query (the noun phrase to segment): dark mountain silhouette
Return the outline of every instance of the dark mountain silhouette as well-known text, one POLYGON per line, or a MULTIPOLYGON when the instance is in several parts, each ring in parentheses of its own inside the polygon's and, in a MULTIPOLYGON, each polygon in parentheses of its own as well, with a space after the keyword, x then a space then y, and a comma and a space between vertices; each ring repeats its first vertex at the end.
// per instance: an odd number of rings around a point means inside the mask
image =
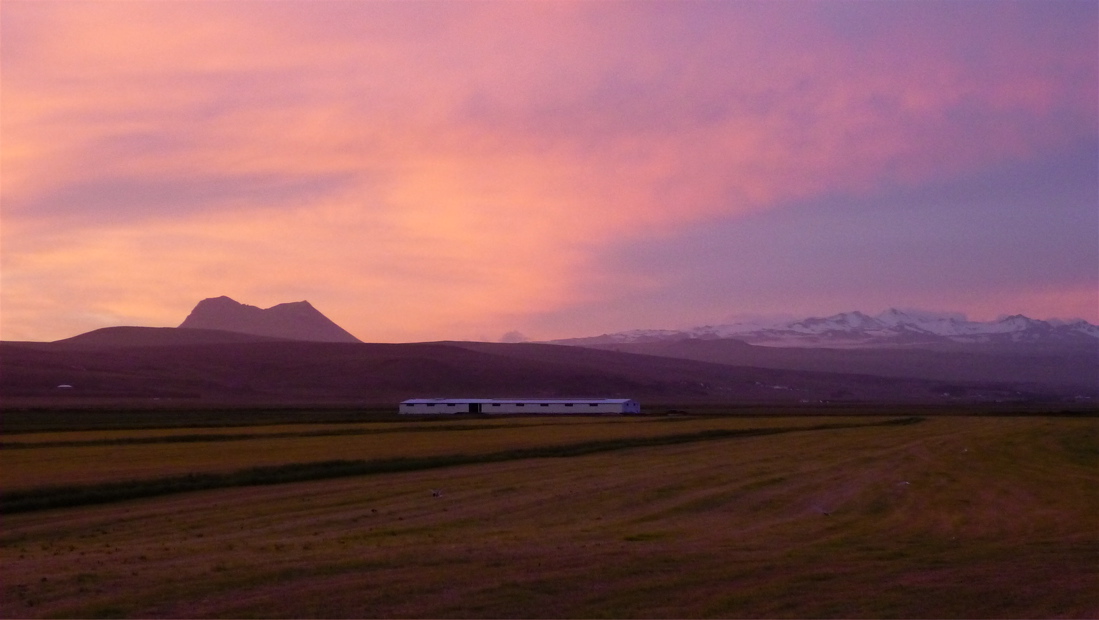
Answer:
POLYGON ((952 381, 979 381, 1024 382, 1087 394, 1099 391, 1099 346, 1087 342, 1062 345, 1018 343, 1006 344, 953 344, 936 348, 861 348, 857 349, 759 346, 728 338, 685 338, 623 343, 585 345, 591 348, 741 366, 793 370, 847 373, 952 381))
POLYGON ((163 346, 257 342, 284 342, 289 339, 220 330, 189 328, 184 329, 165 327, 160 328, 131 326, 118 326, 103 328, 51 343, 36 343, 68 348, 138 347, 147 346, 163 346))
POLYGON ((101 345, 78 339, 49 343, 0 342, 0 401, 8 408, 19 402, 110 402, 120 399, 152 405, 152 399, 211 404, 346 403, 394 404, 409 397, 554 397, 591 396, 636 398, 651 406, 661 403, 790 404, 812 402, 942 403, 1064 399, 1076 393, 1027 382, 963 382, 748 367, 575 347, 535 344, 466 343, 378 344, 285 341, 201 342, 217 335, 196 330, 143 328, 149 333, 135 338, 145 344, 120 346, 114 338, 101 345), (175 340, 194 335, 193 341, 183 344, 155 344, 157 339, 175 340))
POLYGON ((1086 341, 939 343, 930 348, 824 349, 759 347, 726 337, 656 338, 581 347, 538 343, 451 342, 365 345, 303 301, 261 309, 221 297, 201 301, 179 328, 108 327, 56 342, 0 342, 0 403, 9 408, 17 398, 29 403, 142 402, 158 399, 184 402, 257 404, 302 403, 394 403, 410 397, 630 397, 646 403, 703 403, 716 404, 854 402, 874 403, 1099 402, 1099 351, 1090 335, 1086 341))
POLYGON ((240 303, 226 296, 201 300, 178 328, 216 330, 301 341, 359 343, 358 339, 319 312, 307 301, 280 304, 266 309, 240 303))

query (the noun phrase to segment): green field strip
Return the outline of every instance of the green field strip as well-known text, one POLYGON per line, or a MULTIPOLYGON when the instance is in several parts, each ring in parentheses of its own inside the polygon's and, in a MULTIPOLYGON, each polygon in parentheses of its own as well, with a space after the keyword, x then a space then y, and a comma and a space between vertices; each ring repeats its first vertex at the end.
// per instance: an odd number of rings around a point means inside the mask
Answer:
MULTIPOLYGON (((131 410, 110 408, 61 410, 39 409, 26 410, 5 408, 1 406, 3 434, 7 436, 59 432, 134 431, 161 429, 245 429, 275 425, 360 424, 391 424, 414 425, 425 423, 465 421, 471 422, 500 417, 495 415, 477 414, 448 414, 408 416, 399 414, 392 408, 381 409, 321 410, 305 407, 274 411, 251 407, 227 410, 221 409, 198 410, 186 409, 131 410)), ((573 416, 588 418, 592 416, 573 416)))
MULTIPOLYGON (((0 450, 19 449, 51 448, 154 444, 218 442, 259 440, 277 438, 302 438, 336 436, 359 436, 398 433, 467 431, 507 428, 515 428, 512 424, 492 424, 490 425, 435 425, 420 427, 403 427, 379 429, 341 429, 318 431, 303 431, 260 433, 231 433, 189 434, 143 437, 130 437, 78 440, 42 441, 18 441, 0 442, 0 450)), ((527 427, 544 426, 549 424, 527 425, 527 427)))
POLYGON ((889 426, 902 426, 922 422, 924 418, 906 417, 871 423, 838 423, 799 427, 768 427, 744 429, 713 429, 690 433, 647 437, 600 440, 561 445, 526 448, 479 454, 458 454, 423 457, 407 457, 372 460, 337 460, 254 467, 223 473, 197 473, 157 478, 82 485, 49 486, 0 493, 0 513, 14 513, 103 503, 213 489, 290 483, 356 476, 406 472, 458 466, 541 458, 568 458, 627 449, 792 433, 889 426))
MULTIPOLYGON (((30 440, 0 441, 0 450, 48 448, 74 448, 98 446, 217 442, 243 441, 288 438, 304 438, 334 436, 364 436, 399 433, 421 433, 507 429, 516 429, 515 421, 485 424, 476 418, 465 424, 443 424, 428 416, 424 419, 384 428, 346 428, 302 431, 235 433, 213 432, 147 436, 141 437, 111 437, 92 439, 73 439, 40 441, 30 440)), ((84 432, 107 433, 130 431, 145 431, 166 430, 160 427, 137 429, 97 429, 90 431, 83 429, 50 432, 80 433, 84 432)), ((638 423, 655 424, 672 424, 685 422, 692 418, 660 418, 638 419, 638 423)), ((554 419, 549 421, 522 424, 523 428, 560 426, 561 416, 541 416, 554 419)), ((605 426, 619 423, 620 418, 613 418, 613 421, 583 422, 585 427, 605 426)), ((196 426, 195 429, 210 430, 218 427, 196 426)), ((576 416, 572 416, 569 421, 575 421, 576 416)))
POLYGON ((292 408, 281 410, 270 410, 256 407, 237 409, 126 409, 106 407, 82 409, 3 409, 3 431, 5 435, 58 432, 99 431, 129 431, 159 429, 240 428, 275 425, 356 424, 367 422, 399 422, 396 412, 375 410, 320 410, 292 408))

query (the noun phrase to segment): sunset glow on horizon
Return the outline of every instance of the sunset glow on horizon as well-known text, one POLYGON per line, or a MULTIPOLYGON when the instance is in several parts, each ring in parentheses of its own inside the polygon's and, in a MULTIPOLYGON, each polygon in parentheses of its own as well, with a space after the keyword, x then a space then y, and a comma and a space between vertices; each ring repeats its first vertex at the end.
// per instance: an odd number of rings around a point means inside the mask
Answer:
POLYGON ((534 339, 577 337, 636 328, 673 328, 716 323, 744 314, 816 315, 893 307, 962 312, 979 321, 1015 313, 1099 322, 1099 3, 1084 0, 991 2, 706 1, 598 2, 287 1, 275 2, 4 0, 0 16, 0 339, 53 340, 112 325, 177 326, 200 299, 224 295, 260 307, 304 299, 364 342, 494 339, 514 329, 534 339))

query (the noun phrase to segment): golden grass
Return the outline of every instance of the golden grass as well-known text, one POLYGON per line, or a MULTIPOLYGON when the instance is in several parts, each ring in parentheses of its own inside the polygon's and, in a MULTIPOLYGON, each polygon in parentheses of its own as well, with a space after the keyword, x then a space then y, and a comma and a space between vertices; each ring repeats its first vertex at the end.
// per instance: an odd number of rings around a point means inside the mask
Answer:
MULTIPOLYGON (((224 472, 248 467, 312 461, 398 458, 480 453, 608 439, 646 437, 695 432, 700 430, 753 428, 761 424, 755 419, 733 418, 674 419, 662 418, 639 418, 555 417, 551 418, 509 418, 459 421, 444 420, 402 424, 280 426, 266 431, 251 429, 219 429, 200 433, 211 437, 246 434, 257 438, 235 441, 85 445, 0 450, 0 489, 7 491, 48 485, 81 484, 198 473, 224 472), (263 437, 279 433, 299 433, 291 436, 263 437), (366 427, 372 434, 355 434, 366 427), (328 435, 308 436, 320 432, 332 432, 328 435)), ((126 438, 162 438, 199 435, 192 429, 169 431, 93 431, 18 435, 4 443, 87 442, 126 438)), ((767 427, 806 427, 822 423, 814 418, 781 418, 767 421, 767 427)), ((828 418, 826 423, 865 423, 863 419, 828 418)))
MULTIPOLYGON (((916 425, 817 431, 635 449, 563 459, 537 459, 286 485, 218 490, 107 505, 7 516, 0 537, 0 553, 5 571, 0 607, 5 617, 155 616, 159 617, 1094 617, 1099 613, 1098 420, 1059 418, 937 418, 916 425)), ((393 434, 387 440, 410 450, 490 449, 604 437, 604 433, 682 432, 724 422, 739 428, 820 423, 816 419, 748 420, 534 426, 480 431, 393 434)))

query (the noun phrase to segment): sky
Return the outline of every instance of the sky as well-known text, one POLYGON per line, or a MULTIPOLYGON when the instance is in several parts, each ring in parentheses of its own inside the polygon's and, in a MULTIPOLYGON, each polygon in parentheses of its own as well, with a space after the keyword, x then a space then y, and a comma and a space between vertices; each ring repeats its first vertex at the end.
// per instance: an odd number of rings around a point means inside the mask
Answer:
POLYGON ((874 314, 891 307, 957 312, 979 321, 1020 313, 1035 318, 1081 318, 1099 324, 1099 1, 877 1, 438 1, 4 0, 0 5, 0 339, 45 341, 115 325, 177 326, 200 299, 224 295, 259 308, 304 299, 363 341, 495 340, 515 330, 532 339, 577 337, 640 328, 680 328, 759 316, 823 316, 853 309, 874 314))

